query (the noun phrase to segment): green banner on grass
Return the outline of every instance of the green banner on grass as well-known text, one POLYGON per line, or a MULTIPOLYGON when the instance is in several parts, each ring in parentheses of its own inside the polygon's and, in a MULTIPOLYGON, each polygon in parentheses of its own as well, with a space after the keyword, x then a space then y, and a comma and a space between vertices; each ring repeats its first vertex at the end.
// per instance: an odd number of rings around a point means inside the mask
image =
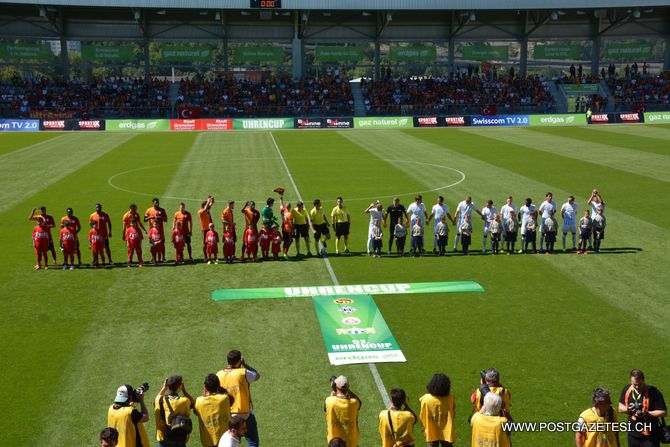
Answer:
POLYGON ((533 55, 536 60, 576 60, 581 58, 581 46, 574 44, 535 44, 533 55))
POLYGON ((155 120, 145 119, 127 119, 123 120, 106 120, 106 131, 159 131, 170 130, 170 120, 162 119, 155 120))
POLYGON ((433 46, 392 46, 390 49, 390 61, 395 62, 435 62, 436 58, 436 48, 433 46))
POLYGON ((345 46, 325 46, 315 48, 315 61, 320 62, 358 62, 363 59, 363 50, 361 47, 345 46))
POLYGON ((160 53, 161 60, 167 62, 210 62, 213 58, 213 51, 212 47, 204 45, 192 46, 178 46, 169 46, 161 48, 160 53))
POLYGON ((599 84, 565 84, 562 86, 565 93, 569 95, 585 95, 595 94, 599 93, 599 84))
POLYGON ((509 45, 494 46, 484 45, 471 45, 462 47, 462 59, 480 61, 505 61, 509 59, 509 45))
POLYGON ((606 44, 604 50, 606 59, 623 60, 631 60, 651 57, 652 53, 653 44, 645 42, 619 43, 611 42, 606 44))
POLYGON ((82 44, 81 51, 82 59, 86 61, 95 62, 125 62, 132 61, 134 57, 134 47, 130 45, 107 46, 90 44, 82 44))
POLYGON ((531 126, 561 126, 586 125, 587 122, 585 114, 556 114, 552 115, 530 115, 529 117, 531 126))
POLYGON ((357 128, 412 128, 413 126, 413 117, 400 116, 402 117, 378 117, 354 118, 354 127, 357 128))
POLYGON ((233 119, 233 129, 242 130, 286 129, 294 129, 294 118, 270 118, 264 119, 260 118, 258 119, 233 119))
POLYGON ((454 281, 452 282, 391 283, 329 286, 308 286, 238 289, 223 289, 212 292, 212 300, 237 300, 283 298, 291 298, 344 295, 418 294, 433 293, 474 292, 483 292, 484 290, 480 284, 472 281, 454 281))
POLYGON ((396 362, 405 362, 406 360, 389 328, 371 296, 365 294, 359 295, 313 296, 313 302, 322 332, 330 363, 336 365, 367 363, 396 362))
POLYGON ((235 62, 282 62, 285 56, 283 48, 271 46, 254 46, 252 47, 236 47, 234 51, 234 58, 235 62))
POLYGON ((656 113, 648 112, 644 112, 644 123, 670 123, 670 112, 664 112, 656 113))
POLYGON ((38 60, 47 61, 52 60, 54 56, 49 45, 41 44, 0 44, 0 59, 29 60, 38 60))

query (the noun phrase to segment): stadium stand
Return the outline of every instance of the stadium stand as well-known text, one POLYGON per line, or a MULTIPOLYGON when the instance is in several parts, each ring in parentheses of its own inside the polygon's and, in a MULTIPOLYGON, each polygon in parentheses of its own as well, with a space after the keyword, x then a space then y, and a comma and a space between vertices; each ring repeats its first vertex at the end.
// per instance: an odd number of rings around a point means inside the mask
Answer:
POLYGON ((607 82, 610 89, 615 99, 614 107, 616 112, 624 112, 629 111, 638 112, 648 110, 666 110, 670 104, 670 71, 666 71, 656 75, 652 75, 645 68, 641 73, 637 69, 637 64, 634 64, 634 69, 624 71, 629 75, 622 77, 618 77, 610 78, 607 82))
POLYGON ((169 117, 170 106, 168 96, 169 82, 153 78, 147 83, 141 78, 121 78, 99 79, 88 82, 78 80, 66 81, 58 79, 42 79, 28 80, 14 77, 11 81, 0 82, 0 118, 82 118, 151 117, 169 117))
POLYGON ((212 82, 188 80, 181 80, 177 103, 177 107, 192 106, 201 107, 203 117, 220 117, 261 116, 265 117, 284 116, 330 116, 353 115, 354 101, 348 80, 335 75, 319 78, 309 78, 294 82, 287 78, 272 78, 257 82, 246 80, 218 79, 212 82))
POLYGON ((552 112, 556 103, 546 87, 546 82, 538 76, 510 78, 468 76, 461 73, 457 73, 448 78, 424 78, 412 77, 393 80, 363 80, 361 87, 368 115, 421 114, 480 114, 487 108, 494 110, 498 113, 545 112, 552 112))

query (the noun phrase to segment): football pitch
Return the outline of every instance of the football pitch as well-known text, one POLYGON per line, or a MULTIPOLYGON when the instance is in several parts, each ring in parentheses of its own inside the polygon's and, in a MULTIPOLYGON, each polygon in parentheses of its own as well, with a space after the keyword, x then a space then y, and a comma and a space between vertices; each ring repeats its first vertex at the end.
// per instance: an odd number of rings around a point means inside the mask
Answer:
MULTIPOLYGON (((599 127, 503 128, 177 133, 37 133, 0 135, 0 224, 2 312, 0 355, 3 366, 0 385, 10 397, 9 421, 0 432, 0 446, 94 445, 119 384, 149 382, 151 401, 168 375, 180 373, 192 395, 201 395, 204 377, 225 367, 226 351, 238 348, 263 377, 251 387, 261 441, 266 446, 326 446, 323 402, 330 390, 329 376, 345 374, 364 404, 359 418, 362 446, 379 445, 378 415, 385 405, 368 365, 330 366, 313 305, 309 298, 233 301, 212 301, 211 292, 223 288, 286 287, 351 284, 472 280, 482 285, 485 293, 379 295, 374 298, 408 362, 376 365, 385 389, 404 387, 415 411, 432 373, 443 372, 450 376, 456 401, 456 445, 470 445, 470 395, 479 383, 479 371, 495 365, 512 396, 512 414, 516 421, 573 421, 590 405, 593 387, 608 386, 615 402, 633 367, 644 370, 648 383, 670 393, 668 273, 666 268, 670 244, 670 125, 620 125, 599 127), (228 198, 236 200, 236 220, 245 200, 256 200, 259 210, 276 185, 285 186, 287 201, 302 196, 308 208, 319 197, 328 213, 340 195, 352 216, 351 255, 329 256, 332 273, 322 258, 303 258, 280 262, 128 268, 120 265, 127 255, 120 233, 121 216, 134 201, 142 214, 156 195, 171 218, 181 200, 194 215, 209 193, 216 197, 212 215, 220 232, 220 214, 228 198), (471 256, 450 253, 455 231, 451 226, 448 257, 366 257, 368 216, 362 212, 375 198, 387 205, 396 194, 407 207, 420 192, 429 210, 441 194, 453 215, 456 204, 469 194, 480 208, 490 198, 499 209, 509 194, 519 207, 528 196, 539 206, 548 190, 559 207, 573 194, 582 211, 594 186, 606 200, 607 229, 600 256, 575 254, 494 256, 480 254, 482 223, 475 218, 471 256), (116 268, 34 271, 29 211, 44 204, 58 222, 69 206, 82 221, 82 254, 85 264, 92 259, 85 242, 87 222, 96 202, 102 203, 113 222, 112 251, 116 268)), ((573 445, 574 433, 514 433, 514 446, 573 445)), ((194 230, 194 254, 200 255, 200 234, 194 230)), ((424 444, 419 424, 414 428, 418 446, 424 444)), ((153 411, 146 430, 155 439, 153 411)), ((196 428, 188 445, 200 445, 196 428)), ((170 244, 167 258, 175 259, 170 244)))

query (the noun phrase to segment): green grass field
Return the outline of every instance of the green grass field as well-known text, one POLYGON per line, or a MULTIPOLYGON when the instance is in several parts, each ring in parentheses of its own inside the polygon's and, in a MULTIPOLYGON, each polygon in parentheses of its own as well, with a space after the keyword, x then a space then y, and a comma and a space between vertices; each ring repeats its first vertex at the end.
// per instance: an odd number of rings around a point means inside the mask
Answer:
MULTIPOLYGON (((384 405, 368 366, 331 367, 328 361, 311 299, 215 302, 209 297, 213 289, 333 284, 323 259, 259 264, 166 266, 158 268, 62 271, 34 271, 28 213, 42 204, 58 220, 70 206, 84 223, 98 201, 114 220, 112 247, 116 263, 126 258, 119 231, 122 213, 135 201, 142 212, 156 195, 171 214, 182 199, 195 214, 202 199, 211 193, 218 199, 212 214, 218 220, 227 198, 263 202, 278 183, 287 187, 286 197, 294 202, 297 196, 273 142, 273 136, 306 203, 319 196, 329 210, 341 194, 353 215, 352 256, 329 257, 339 283, 475 280, 486 289, 485 293, 469 294, 379 296, 374 298, 406 357, 407 363, 377 365, 386 388, 405 387, 415 409, 433 372, 445 372, 451 377, 457 406, 457 445, 469 445, 469 397, 483 368, 496 366, 512 395, 512 413, 517 421, 573 421, 590 403, 591 390, 599 384, 610 388, 616 400, 631 368, 642 368, 650 382, 670 396, 668 275, 664 273, 669 249, 670 221, 664 212, 670 207, 670 125, 620 126, 579 128, 513 128, 246 132, 194 133, 52 133, 0 135, 1 290, 0 357, 4 366, 0 386, 10 395, 9 421, 0 432, 0 446, 94 445, 119 384, 149 382, 152 398, 167 375, 181 373, 191 394, 200 395, 205 374, 224 368, 226 351, 237 347, 264 377, 252 387, 261 440, 265 446, 325 446, 325 423, 322 407, 332 374, 346 374, 364 403, 360 418, 362 446, 379 445, 377 414, 384 405), (519 206, 528 195, 539 205, 546 191, 552 191, 559 207, 573 193, 582 209, 592 188, 598 187, 607 203, 608 226, 603 255, 461 256, 375 259, 364 256, 368 217, 362 211, 376 197, 386 205, 396 193, 407 207, 416 193, 421 191, 429 208, 441 193, 452 210, 469 193, 480 206, 490 197, 499 208, 510 193, 519 206)), ((573 433, 516 433, 514 446, 573 445, 573 433)), ((473 250, 480 250, 481 223, 476 221, 473 250)), ((153 414, 147 429, 155 440, 153 414)), ((195 431, 189 445, 200 445, 195 431)), ((84 261, 90 262, 90 251, 83 249, 84 261)))

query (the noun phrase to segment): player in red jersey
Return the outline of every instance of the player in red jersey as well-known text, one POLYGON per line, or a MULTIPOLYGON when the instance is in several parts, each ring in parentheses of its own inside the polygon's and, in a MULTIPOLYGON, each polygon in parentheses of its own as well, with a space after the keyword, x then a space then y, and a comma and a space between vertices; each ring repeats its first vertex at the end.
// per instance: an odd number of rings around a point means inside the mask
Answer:
POLYGON ((137 211, 137 206, 134 202, 129 205, 129 210, 123 215, 122 220, 122 237, 125 242, 125 234, 130 225, 131 220, 135 219, 138 224, 138 227, 146 234, 148 234, 142 223, 140 219, 140 215, 137 211))
POLYGON ((218 253, 218 248, 219 236, 215 229, 214 224, 210 222, 209 226, 209 230, 206 235, 205 239, 206 243, 206 249, 208 264, 212 264, 212 262, 218 265, 218 261, 217 257, 218 253))
POLYGON ((193 222, 191 213, 188 211, 186 209, 185 203, 181 202, 179 206, 179 210, 174 214, 173 221, 173 229, 175 229, 179 223, 184 238, 183 239, 187 249, 189 257, 189 261, 193 261, 191 244, 192 228, 193 222))
POLYGON ((76 232, 73 225, 70 221, 64 221, 64 228, 60 229, 59 239, 60 249, 63 251, 64 258, 63 270, 69 269, 74 270, 74 254, 78 245, 78 240, 76 232))
MULTIPOLYGON (((159 199, 155 197, 152 201, 153 206, 145 211, 144 221, 149 223, 152 228, 154 228, 154 223, 158 221, 158 229, 160 233, 162 240, 165 240, 164 229, 163 223, 168 221, 167 214, 165 210, 159 206, 159 199)), ((159 252, 160 257, 159 262, 165 262, 165 251, 163 250, 160 254, 159 252)))
POLYGON ((98 223, 94 221, 91 224, 92 229, 90 230, 88 238, 89 243, 89 247, 92 251, 93 257, 93 266, 98 269, 99 265, 99 257, 102 262, 102 266, 105 267, 105 256, 104 252, 105 246, 105 239, 100 233, 98 229, 98 223))
POLYGON ((151 263, 155 265, 157 259, 165 259, 165 247, 164 240, 159 229, 159 224, 157 220, 154 220, 153 225, 149 234, 149 238, 151 249, 150 248, 152 260, 151 263))
POLYGON ((277 224, 272 224, 270 235, 271 240, 272 244, 272 253, 275 260, 279 260, 279 252, 280 254, 283 239, 282 238, 282 234, 279 232, 277 224))
POLYGON ((209 230, 209 225, 212 221, 210 210, 214 203, 215 199, 210 195, 207 200, 202 202, 201 207, 198 212, 198 216, 200 223, 202 233, 203 237, 203 244, 202 248, 204 259, 207 262, 206 243, 206 235, 209 230))
POLYGON ((95 212, 89 216, 89 223, 97 222, 97 229, 104 242, 104 246, 110 266, 113 264, 110 247, 109 240, 112 236, 112 225, 110 217, 108 214, 102 211, 102 205, 98 202, 95 206, 95 212))
POLYGON ((223 250, 224 258, 225 262, 229 264, 233 262, 233 260, 235 253, 235 244, 236 244, 234 231, 232 229, 233 227, 229 224, 224 224, 223 243, 223 250))
POLYGON ((264 226, 261 230, 259 236, 259 243, 263 259, 268 260, 271 243, 271 235, 270 237, 271 232, 264 226))
POLYGON ((45 227, 44 218, 38 215, 36 219, 37 224, 33 229, 32 236, 33 244, 37 262, 34 268, 38 271, 41 267, 41 260, 44 259, 45 269, 48 269, 48 258, 47 253, 49 250, 49 234, 45 227))
POLYGON ((246 247, 246 253, 249 258, 253 257, 254 262, 258 262, 257 253, 258 255, 258 232, 254 226, 250 226, 245 230, 244 239, 244 243, 246 247))
POLYGON ((136 253, 138 260, 138 266, 141 267, 143 266, 142 254, 141 242, 143 238, 142 234, 138 228, 138 222, 133 219, 132 218, 130 226, 127 230, 125 236, 126 242, 128 249, 128 267, 131 267, 132 265, 133 254, 136 253))
POLYGON ((184 263, 183 255, 186 238, 181 227, 182 223, 178 221, 172 233, 171 239, 175 249, 176 263, 180 264, 184 263))
POLYGON ((55 221, 53 216, 47 214, 46 207, 42 206, 40 209, 40 215, 35 215, 37 209, 33 207, 31 214, 28 219, 29 220, 37 221, 40 217, 43 221, 42 228, 48 235, 49 242, 48 243, 48 251, 52 251, 51 252, 53 259, 53 263, 54 267, 58 266, 57 262, 55 249, 51 233, 51 229, 55 227, 55 221))
POLYGON ((73 213, 73 208, 67 208, 66 215, 61 218, 61 228, 65 228, 65 221, 69 221, 71 224, 74 231, 77 236, 76 247, 75 249, 78 261, 78 265, 81 266, 81 257, 80 244, 78 238, 78 234, 81 230, 81 226, 80 221, 73 213))
MULTIPOLYGON (((241 213, 245 215, 245 235, 246 233, 246 229, 253 227, 258 235, 257 224, 260 218, 260 213, 256 210, 254 201, 247 201, 241 211, 241 213)), ((246 244, 243 237, 243 243, 241 259, 242 261, 244 258, 244 256, 247 252, 246 248, 246 244)))

